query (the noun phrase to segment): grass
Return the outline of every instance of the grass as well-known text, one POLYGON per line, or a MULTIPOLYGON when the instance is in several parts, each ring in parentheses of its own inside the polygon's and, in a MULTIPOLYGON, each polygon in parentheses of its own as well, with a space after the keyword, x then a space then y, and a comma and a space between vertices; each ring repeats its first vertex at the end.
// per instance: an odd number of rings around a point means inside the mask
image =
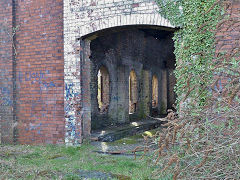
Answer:
POLYGON ((115 174, 117 179, 127 179, 126 177, 139 180, 144 179, 150 179, 152 170, 147 161, 141 160, 134 160, 134 157, 115 156, 103 155, 94 153, 95 147, 88 144, 84 144, 79 147, 70 147, 50 145, 44 146, 33 146, 19 145, 15 146, 7 145, 0 145, 0 179, 79 179, 76 172, 78 170, 86 170, 97 171, 115 174))

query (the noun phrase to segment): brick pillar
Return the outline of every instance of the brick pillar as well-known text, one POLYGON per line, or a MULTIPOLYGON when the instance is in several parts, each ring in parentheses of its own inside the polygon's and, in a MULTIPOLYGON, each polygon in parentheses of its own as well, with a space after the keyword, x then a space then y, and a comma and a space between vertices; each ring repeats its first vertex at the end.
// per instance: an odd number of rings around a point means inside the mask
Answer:
POLYGON ((117 109, 118 113, 118 123, 124 123, 129 121, 129 85, 128 81, 129 79, 129 74, 127 71, 128 67, 127 69, 125 66, 122 66, 118 67, 118 103, 117 109))
POLYGON ((80 45, 81 43, 82 52, 80 58, 80 66, 81 75, 80 73, 81 83, 81 90, 82 110, 82 122, 83 136, 84 138, 88 138, 90 136, 91 128, 91 93, 90 89, 91 73, 91 67, 90 54, 91 56, 90 47, 90 41, 88 40, 81 40, 80 45))
POLYGON ((160 89, 161 87, 160 103, 160 113, 162 114, 166 114, 167 112, 167 99, 168 95, 167 88, 167 83, 168 73, 166 69, 162 69, 161 80, 161 84, 160 89))
POLYGON ((143 108, 143 114, 144 116, 148 116, 150 115, 150 111, 151 95, 151 86, 150 88, 151 84, 151 79, 150 72, 147 70, 143 70, 143 84, 142 82, 143 94, 142 100, 143 108))

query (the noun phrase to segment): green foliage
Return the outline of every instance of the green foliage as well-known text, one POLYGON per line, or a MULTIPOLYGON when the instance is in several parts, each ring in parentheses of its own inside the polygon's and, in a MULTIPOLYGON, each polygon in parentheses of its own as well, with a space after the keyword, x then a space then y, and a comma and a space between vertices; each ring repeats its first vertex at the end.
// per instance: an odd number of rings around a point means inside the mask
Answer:
POLYGON ((219 20, 221 11, 218 5, 213 7, 216 1, 217 0, 159 0, 160 13, 174 25, 181 28, 175 33, 174 40, 175 44, 176 66, 175 75, 177 79, 175 90, 178 96, 178 103, 186 101, 186 98, 195 99, 192 101, 191 107, 188 103, 189 108, 195 107, 195 110, 204 105, 209 92, 206 87, 212 82, 213 72, 212 70, 214 66, 213 62, 215 51, 214 43, 215 35, 214 31, 219 20))

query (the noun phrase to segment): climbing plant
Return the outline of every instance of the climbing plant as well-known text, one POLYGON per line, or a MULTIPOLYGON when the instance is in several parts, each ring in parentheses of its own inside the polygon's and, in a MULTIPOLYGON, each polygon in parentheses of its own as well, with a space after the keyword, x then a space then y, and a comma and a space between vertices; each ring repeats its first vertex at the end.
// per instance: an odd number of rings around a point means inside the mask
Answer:
POLYGON ((178 105, 185 102, 187 98, 191 98, 193 104, 188 103, 189 108, 197 110, 206 103, 207 96, 210 95, 209 91, 206 87, 212 82, 213 78, 212 70, 214 66, 215 50, 215 32, 217 24, 223 16, 219 4, 214 0, 162 0, 164 1, 159 1, 160 13, 174 25, 180 28, 175 34, 174 38, 175 46, 175 53, 177 64, 175 75, 177 79, 177 83, 175 89, 178 96, 178 105))
MULTIPOLYGON (((240 179, 239 169, 240 163, 240 105, 240 69, 239 30, 240 16, 234 14, 234 3, 236 6, 236 1, 232 0, 157 0, 160 10, 160 14, 170 21, 170 23, 178 28, 174 36, 176 63, 176 67, 175 74, 177 81, 175 88, 177 95, 177 102, 178 116, 169 114, 168 118, 168 122, 162 132, 157 133, 149 146, 158 146, 154 154, 154 165, 157 169, 154 175, 162 179, 240 179), (234 39, 235 43, 230 46, 226 46, 226 42, 221 40, 225 37, 216 38, 224 32, 233 32, 239 37, 234 39)), ((229 39, 233 38, 228 33, 229 39)))

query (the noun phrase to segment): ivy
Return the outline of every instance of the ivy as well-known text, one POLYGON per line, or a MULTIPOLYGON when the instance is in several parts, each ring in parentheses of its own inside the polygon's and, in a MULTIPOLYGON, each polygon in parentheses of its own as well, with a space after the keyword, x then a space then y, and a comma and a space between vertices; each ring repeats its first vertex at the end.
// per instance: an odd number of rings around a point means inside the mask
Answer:
POLYGON ((221 16, 220 6, 216 4, 216 0, 159 0, 160 14, 170 21, 174 25, 179 28, 174 37, 176 62, 176 66, 175 75, 177 79, 175 90, 178 96, 177 101, 178 106, 182 102, 186 102, 187 99, 193 99, 191 104, 188 103, 188 108, 194 106, 197 111, 196 106, 200 108, 205 105, 206 99, 210 94, 209 89, 206 87, 213 82, 213 74, 212 70, 214 66, 213 64, 215 51, 215 30, 221 16))

